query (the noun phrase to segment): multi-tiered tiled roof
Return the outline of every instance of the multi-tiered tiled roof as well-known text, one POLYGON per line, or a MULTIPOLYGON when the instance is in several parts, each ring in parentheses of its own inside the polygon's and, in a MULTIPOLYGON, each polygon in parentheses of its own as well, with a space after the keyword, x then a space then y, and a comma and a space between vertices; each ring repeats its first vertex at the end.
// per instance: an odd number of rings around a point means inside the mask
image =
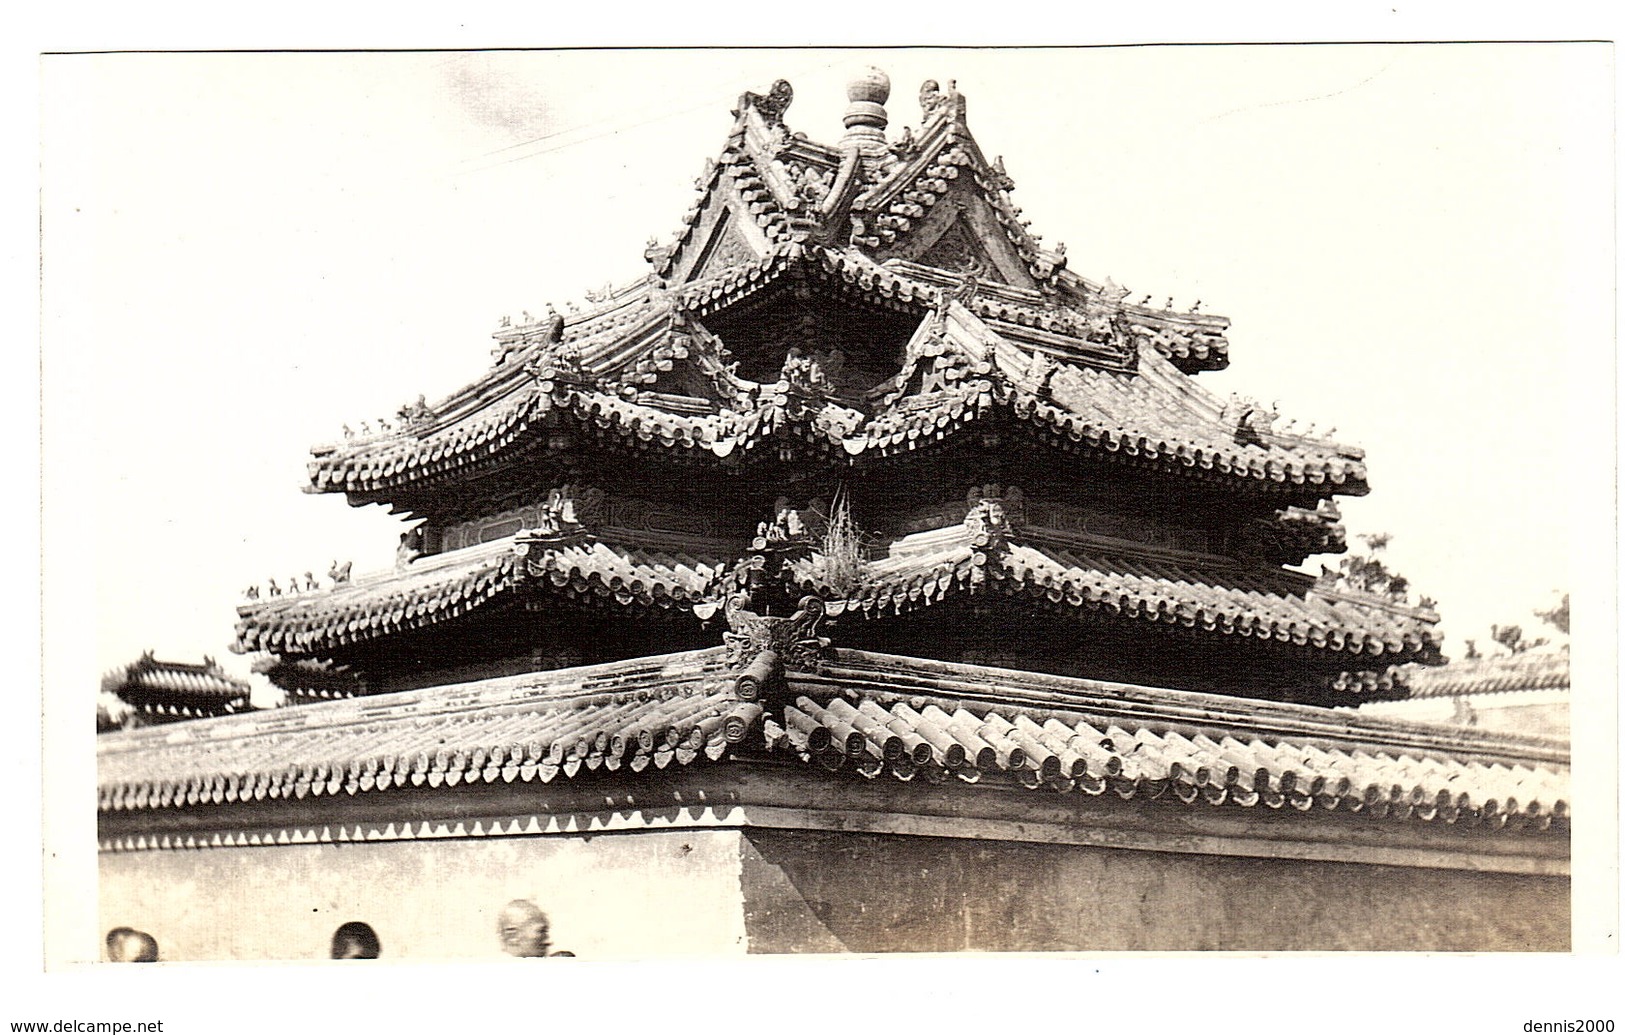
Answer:
MULTIPOLYGON (((595 330, 592 316, 565 332, 571 366, 528 350, 436 408, 442 414, 408 430, 316 448, 310 468, 311 490, 382 499, 496 465, 564 429, 589 436, 616 451, 664 451, 673 462, 735 465, 779 458, 777 447, 787 444, 808 464, 849 467, 929 446, 998 418, 1013 419, 1058 448, 1198 478, 1257 488, 1315 489, 1352 495, 1365 492, 1363 453, 1353 447, 1241 428, 1225 402, 1199 389, 1169 357, 1147 342, 1131 357, 1109 366, 1074 361, 1060 349, 1051 357, 1005 335, 959 301, 948 301, 941 326, 922 325, 899 377, 931 375, 942 383, 934 392, 898 394, 872 413, 796 390, 792 383, 738 385, 728 377, 718 341, 686 330, 682 294, 654 301, 645 283, 620 304, 651 311, 647 320, 595 330), (702 367, 738 405, 689 413, 637 388, 653 369, 680 363, 702 367), (628 333, 648 350, 628 350, 628 333)), ((818 245, 790 242, 750 268, 764 273, 749 289, 764 289, 774 266, 832 267, 856 282, 884 283, 886 270, 859 271, 867 259, 837 255, 818 245)), ((923 304, 940 292, 922 283, 911 297, 923 304)), ((743 278, 736 268, 723 278, 743 278)))
MULTIPOLYGON (((1282 566, 1344 546, 1333 497, 1367 492, 1363 452, 1348 445, 1278 429, 1274 408, 1206 392, 1191 376, 1229 364, 1226 318, 1130 300, 1126 289, 1071 272, 1064 246, 1044 248, 1015 205, 1002 158, 988 159, 970 133, 958 90, 925 84, 920 128, 887 138, 889 84, 877 72, 850 85, 845 137, 829 146, 788 129, 789 84, 741 97, 725 147, 696 182, 696 200, 673 239, 649 244, 648 275, 559 312, 498 328, 495 367, 446 399, 403 407, 399 423, 314 448, 307 490, 386 504, 423 518, 435 535, 469 518, 472 497, 556 487, 568 472, 634 467, 735 485, 807 484, 821 477, 877 482, 940 457, 1013 448, 1038 456, 1052 502, 1064 504, 1074 482, 1136 481, 1155 500, 1199 494, 1242 528, 1225 542, 1103 531, 1083 521, 1012 520, 981 540, 978 497, 931 529, 889 533, 868 547, 851 580, 820 578, 817 546, 784 588, 821 594, 831 615, 893 618, 953 598, 1004 600, 1136 630, 1181 629, 1206 642, 1269 644, 1315 659, 1316 678, 1348 670, 1341 686, 1395 692, 1389 665, 1439 659, 1434 614, 1387 600, 1334 591, 1282 566)), ((674 618, 695 628, 720 610, 753 552, 749 525, 656 536, 581 513, 566 521, 516 497, 510 523, 442 537, 391 572, 241 607, 237 649, 319 659, 508 602, 601 606, 674 618), (563 530, 534 536, 537 520, 563 530)))
POLYGON ((929 107, 919 140, 876 148, 863 139, 830 149, 789 132, 782 120, 789 87, 770 99, 746 94, 724 153, 701 178, 699 197, 674 242, 648 251, 653 273, 596 299, 585 311, 530 320, 497 331, 502 360, 486 377, 436 404, 412 409, 400 428, 315 449, 310 489, 381 499, 517 453, 552 429, 580 430, 627 450, 665 449, 677 460, 741 463, 770 443, 792 442, 812 462, 852 465, 935 442, 994 413, 1013 415, 1060 444, 1201 475, 1360 494, 1366 476, 1359 449, 1277 432, 1198 388, 1185 374, 1228 365, 1225 317, 1131 303, 1122 288, 1094 283, 1067 271, 1064 249, 1044 250, 1019 218, 1001 162, 989 164, 968 132, 962 97, 951 91, 929 107), (702 320, 753 301, 785 281, 905 314, 918 325, 892 390, 861 410, 797 387, 794 377, 752 382, 728 368, 729 345, 703 328, 702 320), (691 368, 709 387, 700 413, 649 387, 676 368, 691 368), (910 389, 915 374, 930 375, 931 391, 910 389))

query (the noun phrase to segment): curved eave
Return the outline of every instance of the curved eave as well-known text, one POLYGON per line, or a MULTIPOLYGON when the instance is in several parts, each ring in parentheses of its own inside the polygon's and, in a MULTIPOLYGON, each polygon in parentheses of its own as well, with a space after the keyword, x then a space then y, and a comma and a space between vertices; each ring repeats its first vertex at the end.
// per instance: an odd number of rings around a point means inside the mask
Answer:
POLYGON ((422 559, 407 570, 367 578, 329 590, 259 602, 240 608, 234 650, 242 653, 262 651, 285 656, 320 655, 447 622, 505 599, 542 595, 590 606, 638 607, 650 611, 686 611, 710 589, 725 563, 721 558, 619 547, 589 537, 555 544, 535 544, 521 557, 511 537, 481 546, 422 559))
MULTIPOLYGON (((493 335, 503 356, 481 376, 430 406, 431 415, 421 420, 409 431, 377 431, 368 436, 349 435, 343 440, 315 445, 310 452, 318 459, 377 449, 387 450, 403 443, 444 434, 497 405, 530 382, 524 363, 545 345, 546 320, 534 319, 527 323, 503 326, 493 335)), ((571 311, 564 319, 563 342, 589 349, 607 340, 617 340, 632 325, 648 320, 653 299, 650 278, 645 277, 608 292, 583 311, 571 311)))
POLYGON ((1539 690, 1568 690, 1571 686, 1569 656, 1566 650, 1533 651, 1518 655, 1456 661, 1442 667, 1409 669, 1406 673, 1410 699, 1444 698, 1539 690))
MULTIPOLYGON (((435 482, 463 467, 487 467, 535 429, 551 409, 572 411, 577 421, 620 432, 633 448, 677 447, 676 452, 721 449, 748 451, 753 446, 752 428, 794 424, 769 414, 680 415, 632 403, 586 383, 629 363, 625 341, 672 308, 704 316, 765 288, 791 266, 802 263, 878 303, 921 310, 936 301, 940 290, 853 255, 789 243, 758 260, 675 290, 670 305, 627 309, 620 323, 579 342, 587 376, 581 383, 533 382, 515 361, 499 371, 453 420, 380 439, 319 450, 310 465, 310 492, 346 492, 364 503, 435 482)), ((1352 494, 1364 493, 1364 471, 1356 451, 1330 444, 1271 435, 1263 445, 1228 440, 1216 423, 1219 407, 1207 394, 1180 382, 1180 361, 1164 342, 1140 343, 1137 377, 1144 378, 1152 396, 1100 378, 1112 372, 1063 353, 1060 379, 1088 385, 1059 405, 1021 389, 1017 383, 1027 361, 1028 347, 1001 340, 1002 366, 990 393, 1025 418, 1028 409, 1065 449, 1065 440, 1093 449, 1216 474, 1352 494), (1175 431, 1166 425, 1166 417, 1178 412, 1186 426, 1175 431)), ((862 435, 825 436, 848 458, 867 451, 888 455, 943 436, 919 426, 920 416, 887 412, 870 419, 862 435)), ((963 337, 966 320, 982 337, 999 337, 984 319, 1048 334, 1053 314, 990 296, 973 300, 968 311, 955 302, 956 335, 963 337)), ((960 423, 961 409, 948 399, 948 423, 960 423)), ((1209 325, 1224 325, 1222 318, 1203 317, 1209 325)), ((940 407, 928 418, 943 423, 940 407)))
POLYGON ((1107 288, 1069 270, 1063 270, 1059 276, 1062 287, 1082 297, 1106 298, 1119 309, 1131 324, 1143 328, 1142 338, 1184 373, 1189 374, 1227 369, 1230 361, 1227 333, 1232 320, 1219 314, 1176 310, 1131 302, 1107 294, 1107 288))
MULTIPOLYGON (((791 673, 784 696, 758 702, 740 701, 719 649, 713 649, 195 722, 180 730, 133 730, 98 737, 98 809, 104 816, 412 790, 449 794, 464 786, 615 777, 634 780, 643 772, 699 763, 799 762, 815 769, 1022 793, 1022 789, 1157 801, 1168 807, 1265 808, 1284 815, 1315 812, 1531 832, 1568 829, 1568 754, 1549 744, 1290 705, 1239 706, 1223 697, 1054 677, 845 650, 830 651, 815 671, 791 673)), ((125 826, 110 848, 197 847, 228 841, 125 826)))
POLYGON ((354 458, 343 466, 314 469, 312 491, 349 493, 355 502, 369 502, 432 486, 502 463, 521 446, 539 446, 547 429, 583 430, 605 445, 631 452, 657 451, 683 462, 738 464, 777 453, 760 447, 774 442, 798 448, 797 459, 817 458, 836 469, 899 456, 943 442, 978 423, 1002 417, 1027 427, 1044 443, 1065 452, 1082 452, 1233 486, 1308 492, 1315 495, 1363 495, 1367 490, 1364 462, 1330 453, 1299 454, 1249 443, 1221 444, 1184 435, 1163 435, 1127 428, 1065 409, 1020 389, 985 381, 934 394, 938 397, 864 421, 856 411, 793 396, 783 384, 768 394, 768 404, 754 411, 695 416, 670 413, 575 384, 548 381, 483 425, 467 427, 462 435, 418 450, 354 458))
MULTIPOLYGON (((454 788, 461 784, 550 780, 599 770, 635 772, 721 757, 725 749, 721 709, 732 702, 730 696, 707 689, 699 680, 715 663, 710 658, 677 656, 659 667, 658 693, 622 694, 594 692, 594 667, 527 676, 535 691, 506 680, 497 696, 460 686, 307 706, 254 717, 251 722, 193 731, 193 742, 165 743, 164 774, 153 772, 153 740, 134 735, 99 751, 103 810, 125 811, 368 793, 402 787, 454 788), (357 739, 354 723, 323 726, 321 720, 351 714, 366 722, 367 735, 357 739), (232 761, 228 769, 220 768, 217 737, 229 741, 232 761), (358 742, 373 745, 358 755, 358 742)), ((641 659, 617 667, 622 670, 668 659, 641 659)))
MULTIPOLYGON (((972 596, 1008 596, 1065 614, 1088 613, 1211 636, 1268 642, 1316 652, 1335 663, 1355 667, 1379 667, 1437 659, 1441 638, 1428 619, 1382 602, 1320 595, 1309 578, 1278 571, 1223 570, 1204 559, 1067 548, 1016 539, 993 547, 968 535, 937 532, 913 536, 913 541, 931 537, 936 546, 920 553, 899 540, 893 556, 868 564, 864 585, 829 606, 829 612, 876 620, 918 611, 950 598, 972 596)), ((808 588, 822 588, 809 568, 802 572, 808 588)), ((1357 696, 1362 685, 1349 681, 1350 697, 1357 696)))

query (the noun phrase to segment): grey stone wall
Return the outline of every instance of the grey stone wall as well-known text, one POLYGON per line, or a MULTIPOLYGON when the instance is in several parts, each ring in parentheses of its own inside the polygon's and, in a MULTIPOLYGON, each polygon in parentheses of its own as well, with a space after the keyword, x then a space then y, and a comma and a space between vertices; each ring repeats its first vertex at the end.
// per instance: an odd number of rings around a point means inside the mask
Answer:
POLYGON ((1468 951, 1567 951, 1571 937, 1568 878, 1299 860, 1199 855, 968 839, 754 829, 745 837, 742 872, 746 927, 752 952, 1265 950, 1468 951))

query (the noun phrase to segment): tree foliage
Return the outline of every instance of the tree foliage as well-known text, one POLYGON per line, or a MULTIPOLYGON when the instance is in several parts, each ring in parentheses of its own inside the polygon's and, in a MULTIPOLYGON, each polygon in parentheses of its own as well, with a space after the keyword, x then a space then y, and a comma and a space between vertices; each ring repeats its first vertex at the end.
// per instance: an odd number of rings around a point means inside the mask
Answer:
POLYGON ((1570 631, 1569 625, 1570 619, 1570 597, 1569 593, 1563 593, 1560 603, 1545 611, 1537 610, 1533 613, 1564 635, 1568 635, 1570 631))
MULTIPOLYGON (((1526 638, 1520 625, 1491 625, 1491 635, 1493 640, 1514 656, 1550 643, 1547 637, 1526 638)), ((1569 594, 1564 593, 1559 603, 1546 610, 1534 609, 1533 614, 1565 636, 1569 634, 1569 594)))
MULTIPOLYGON (((1380 555, 1392 540, 1392 534, 1385 532, 1358 536, 1367 548, 1363 553, 1353 553, 1343 558, 1337 571, 1326 570, 1322 578, 1354 590, 1379 596, 1396 603, 1407 603, 1410 584, 1407 577, 1389 568, 1380 555)), ((1424 596, 1420 606, 1431 608, 1435 602, 1424 596)))

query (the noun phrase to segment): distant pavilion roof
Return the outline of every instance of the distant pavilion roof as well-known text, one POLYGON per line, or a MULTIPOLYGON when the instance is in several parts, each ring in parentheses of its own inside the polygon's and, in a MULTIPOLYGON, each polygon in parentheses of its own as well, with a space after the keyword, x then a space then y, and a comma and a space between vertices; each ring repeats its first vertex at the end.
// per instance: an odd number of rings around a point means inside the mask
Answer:
POLYGON ((1405 666, 1405 677, 1410 687, 1411 699, 1504 693, 1528 690, 1565 690, 1570 688, 1570 657, 1567 649, 1536 650, 1516 654, 1457 660, 1440 667, 1405 666))
POLYGON ((248 708, 251 689, 247 682, 226 674, 212 658, 205 657, 201 664, 157 660, 150 650, 131 664, 109 672, 102 679, 101 692, 115 696, 147 721, 165 722, 180 719, 230 714, 248 708))

